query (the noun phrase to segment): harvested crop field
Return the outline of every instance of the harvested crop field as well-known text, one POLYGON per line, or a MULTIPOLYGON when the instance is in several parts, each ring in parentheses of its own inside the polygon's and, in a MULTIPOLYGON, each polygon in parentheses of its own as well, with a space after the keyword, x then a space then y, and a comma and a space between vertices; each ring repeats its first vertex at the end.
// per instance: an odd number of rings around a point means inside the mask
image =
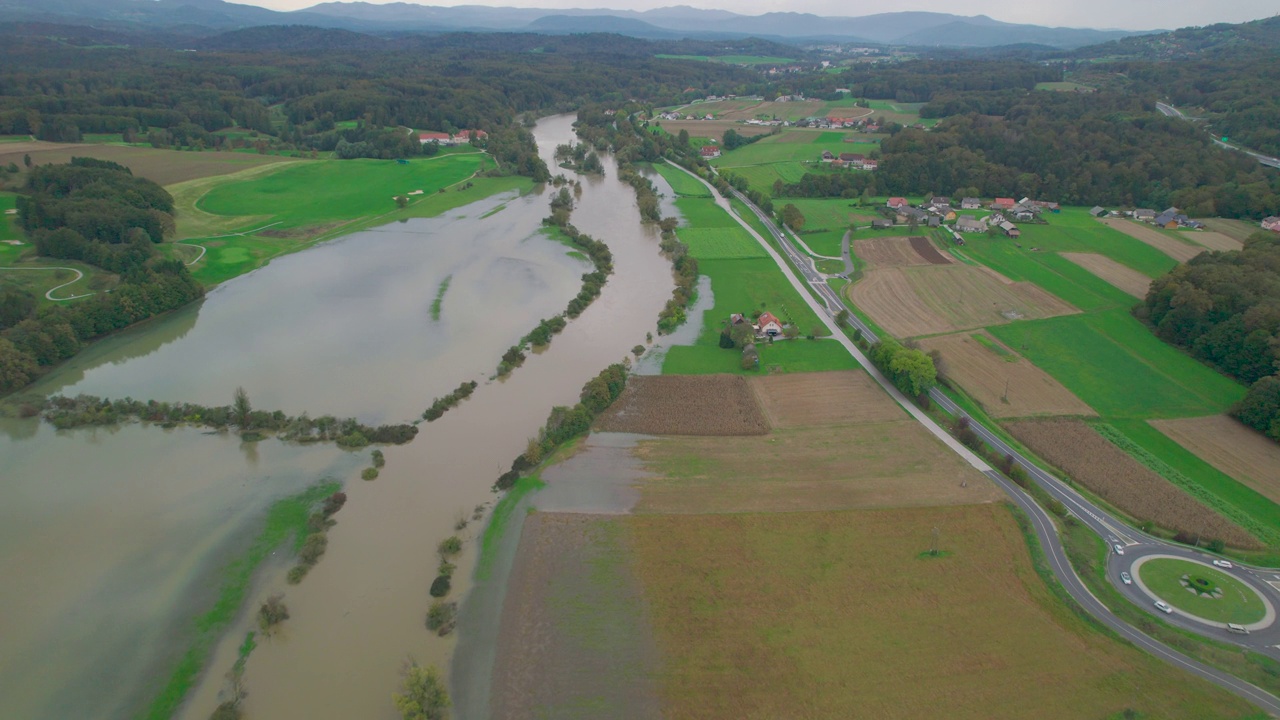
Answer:
POLYGON ((596 429, 601 431, 664 435, 695 435, 710 436, 761 435, 769 432, 766 420, 745 377, 731 375, 667 376, 631 376, 623 393, 597 422, 596 429))
POLYGON ((1163 527, 1197 534, 1203 538, 1217 538, 1235 547, 1258 548, 1260 543, 1242 529, 1202 504, 1145 466, 1104 438, 1081 420, 1059 420, 1009 422, 1006 427, 1016 438, 1030 447, 1035 453, 1060 469, 1074 480, 1126 513, 1141 521, 1151 521, 1163 527))
POLYGON ((849 299, 889 333, 899 337, 909 337, 945 333, 1005 323, 1021 319, 1036 319, 1076 313, 1075 308, 1031 283, 1010 281, 989 269, 960 264, 942 266, 876 268, 869 271, 864 279, 850 286, 847 291, 849 299))
POLYGON ((1206 417, 1148 421, 1156 429, 1205 461, 1275 502, 1280 503, 1280 445, 1227 415, 1215 415, 1206 417))
POLYGON ((636 483, 641 495, 634 512, 701 513, 779 511, 814 511, 846 508, 889 507, 993 502, 1003 497, 999 489, 913 420, 780 429, 765 437, 668 437, 641 441, 635 451, 651 475, 636 483))
POLYGON ((949 264, 952 262, 941 253, 931 244, 927 238, 919 236, 911 236, 909 240, 911 247, 923 258, 930 264, 943 265, 949 264))
POLYGON ((865 371, 837 371, 836 372, 804 373, 751 377, 750 383, 771 426, 781 428, 895 421, 904 419, 904 412, 865 371))
POLYGON ((1061 256, 1082 267, 1117 288, 1137 298, 1144 298, 1152 281, 1150 277, 1103 255, 1092 253, 1064 253, 1061 256))
POLYGON ((743 136, 749 137, 768 134, 773 131, 772 127, 745 124, 731 120, 678 120, 668 121, 664 120, 660 123, 662 128, 673 135, 678 135, 681 130, 687 130, 691 137, 720 139, 726 130, 732 129, 743 136))
POLYGON ((929 244, 927 239, 920 237, 879 237, 855 240, 852 245, 853 253, 873 267, 898 267, 937 264, 949 264, 950 261, 929 244), (926 257, 917 246, 917 242, 922 242, 931 249, 936 258, 926 257))
POLYGON ((13 162, 22 165, 24 154, 30 154, 33 161, 39 164, 66 163, 73 157, 89 157, 117 162, 130 168, 134 174, 164 185, 200 178, 227 174, 266 164, 295 161, 290 158, 231 152, 187 152, 127 146, 32 142, 0 145, 0 166, 13 162))
POLYGON ((1219 232, 1209 231, 1197 231, 1188 234, 1188 238, 1212 250, 1221 251, 1226 251, 1239 250, 1243 248, 1243 242, 1219 232))
POLYGON ((1091 628, 1066 609, 1034 572, 1023 536, 1003 504, 839 512, 629 517, 637 569, 665 667, 658 683, 664 717, 674 720, 771 720, 777 718, 842 718, 979 720, 1117 718, 1129 707, 1145 718, 1195 720, 1254 717, 1257 711, 1245 701, 1091 628), (936 526, 945 557, 924 559, 936 526))
POLYGON ((508 580, 492 680, 491 717, 506 720, 542 718, 603 717, 643 720, 660 717, 656 681, 658 657, 638 584, 633 573, 628 527, 615 516, 535 512, 525 520, 513 568, 508 580))
POLYGON ((919 342, 926 351, 941 351, 940 373, 958 384, 992 416, 999 418, 1051 415, 1097 415, 1092 409, 1044 371, 983 333, 986 344, 967 333, 928 338, 919 342), (996 348, 1004 349, 1004 354, 999 353, 996 348))
POLYGON ((1164 234, 1149 226, 1125 219, 1110 218, 1098 220, 1103 223, 1159 250, 1179 262, 1185 262, 1205 251, 1203 248, 1183 242, 1164 234))

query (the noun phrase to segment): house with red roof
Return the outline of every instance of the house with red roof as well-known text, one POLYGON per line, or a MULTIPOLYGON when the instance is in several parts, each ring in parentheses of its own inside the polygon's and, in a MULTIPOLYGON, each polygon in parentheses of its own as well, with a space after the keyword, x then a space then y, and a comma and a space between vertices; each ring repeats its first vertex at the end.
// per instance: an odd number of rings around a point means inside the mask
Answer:
POLYGON ((890 197, 885 205, 890 208, 899 209, 909 206, 908 201, 902 197, 890 197))
POLYGON ((436 142, 442 145, 450 144, 452 139, 448 133, 436 132, 420 132, 418 136, 420 143, 425 144, 431 142, 436 142))
POLYGON ((1280 217, 1272 216, 1264 219, 1261 223, 1261 227, 1266 230, 1280 232, 1280 217))
POLYGON ((1010 210, 1017 204, 1013 198, 1002 198, 996 197, 990 207, 993 210, 1010 210))
POLYGON ((720 147, 709 145, 701 146, 700 153, 701 157, 706 158, 718 158, 721 154, 720 147))
POLYGON ((758 334, 772 337, 776 337, 782 333, 783 329, 781 321, 769 312, 763 312, 757 319, 756 328, 758 334))

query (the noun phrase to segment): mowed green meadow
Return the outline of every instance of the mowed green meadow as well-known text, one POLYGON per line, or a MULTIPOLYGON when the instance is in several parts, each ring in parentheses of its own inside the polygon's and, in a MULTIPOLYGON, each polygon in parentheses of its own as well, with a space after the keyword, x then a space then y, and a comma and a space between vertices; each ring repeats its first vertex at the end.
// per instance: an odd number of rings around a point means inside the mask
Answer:
POLYGON ((266 174, 245 181, 215 186, 196 203, 199 209, 216 215, 265 217, 285 228, 336 220, 344 220, 393 211, 397 208, 393 197, 420 190, 426 195, 460 182, 482 169, 488 161, 484 154, 474 153, 445 155, 426 159, 416 159, 402 165, 392 160, 332 160, 290 164, 277 172, 266 174))

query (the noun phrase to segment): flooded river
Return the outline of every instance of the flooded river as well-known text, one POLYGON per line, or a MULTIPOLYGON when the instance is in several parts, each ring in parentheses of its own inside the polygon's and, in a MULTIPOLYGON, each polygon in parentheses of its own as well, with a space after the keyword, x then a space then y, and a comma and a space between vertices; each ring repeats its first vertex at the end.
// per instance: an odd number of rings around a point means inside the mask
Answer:
MULTIPOLYGON (((453 640, 437 638, 423 627, 438 540, 453 533, 456 522, 493 498, 490 485, 537 431, 552 405, 573 403, 583 382, 645 340, 672 288, 669 263, 659 255, 657 232, 641 226, 632 191, 607 161, 607 177, 585 179, 574 225, 609 244, 617 267, 599 300, 507 380, 489 382, 502 352, 542 319, 562 310, 589 266, 540 234, 538 221, 548 213, 546 194, 494 197, 433 219, 412 220, 362 232, 286 258, 216 289, 200 304, 100 343, 38 385, 38 391, 228 404, 235 386, 245 387, 256 408, 356 416, 367 422, 406 422, 465 379, 482 382, 472 398, 423 429, 413 444, 385 449, 387 466, 373 483, 357 479, 368 456, 327 447, 294 447, 271 440, 246 444, 231 436, 139 425, 61 432, 28 420, 0 425, 0 623, 0 718, 131 717, 152 696, 185 644, 193 616, 207 609, 224 564, 249 542, 270 503, 325 477, 346 481, 349 499, 329 537, 329 551, 299 587, 283 584, 283 563, 263 571, 254 596, 284 591, 291 617, 277 636, 261 643, 247 664, 245 711, 252 717, 395 718, 390 699, 406 657, 446 668, 453 640), (431 306, 444 279, 451 279, 437 320, 431 306)), ((182 716, 204 720, 212 710, 248 620, 226 637, 182 716)), ((572 136, 570 116, 543 120, 535 131, 544 157, 572 136)), ((460 533, 467 541, 452 599, 465 592, 480 527, 475 522, 460 533)))

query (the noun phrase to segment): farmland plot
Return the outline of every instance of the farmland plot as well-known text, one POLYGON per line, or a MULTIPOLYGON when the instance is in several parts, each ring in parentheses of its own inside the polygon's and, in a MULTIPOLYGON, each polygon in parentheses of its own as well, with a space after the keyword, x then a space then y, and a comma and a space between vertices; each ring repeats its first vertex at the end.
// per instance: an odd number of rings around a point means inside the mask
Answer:
POLYGON ((1211 231, 1197 231, 1192 233, 1187 233, 1187 238, 1212 250, 1219 251, 1228 251, 1239 250, 1243 248, 1243 242, 1219 232, 1211 231))
MULTIPOLYGON (((698 513, 830 510, 844 508, 892 507, 995 502, 1003 496, 990 480, 970 466, 915 421, 901 420, 779 429, 764 437, 665 437, 641 442, 634 452, 651 475, 636 483, 641 495, 635 512, 698 513)), ((799 411, 782 414, 783 422, 795 422, 799 411)))
POLYGON ((676 232, 680 239, 688 245, 690 254, 700 260, 718 259, 757 258, 767 257, 767 253, 759 243, 739 228, 728 227, 716 228, 681 228, 676 232))
POLYGON ((1181 263, 1187 261, 1203 252, 1204 248, 1184 242, 1164 234, 1148 226, 1128 220, 1112 218, 1098 220, 1103 223, 1157 249, 1181 263))
POLYGON ((29 154, 34 164, 67 163, 73 157, 88 157, 116 162, 129 167, 134 175, 146 178, 164 186, 193 179, 227 174, 266 164, 297 161, 290 158, 243 153, 223 152, 189 152, 128 146, 33 142, 0 145, 0 165, 7 165, 11 162, 21 165, 25 154, 29 154))
POLYGON ((1033 284, 1012 282, 987 269, 961 264, 940 266, 874 269, 846 291, 850 300, 887 331, 901 338, 944 333, 1005 323, 1021 319, 1036 319, 1076 313, 1076 309, 1033 284))
POLYGON ((999 418, 1047 415, 1097 415, 1091 408, 1050 376, 1029 361, 1006 349, 1002 356, 994 348, 996 341, 983 334, 990 346, 986 345, 967 333, 926 338, 919 344, 927 351, 941 351, 940 373, 958 384, 992 416, 999 418))
POLYGON ((877 268, 888 267, 901 267, 932 264, 912 248, 908 237, 879 237, 875 238, 859 239, 852 242, 851 249, 857 257, 867 262, 869 266, 877 268))
POLYGON ((1015 421, 1005 426, 1016 438, 1030 447, 1033 451, 1102 498, 1140 521, 1151 521, 1165 528, 1189 532, 1204 538, 1217 538, 1235 547, 1258 548, 1260 543, 1245 531, 1191 497, 1108 441, 1080 420, 1015 421))
POLYGON ((1150 277, 1117 262, 1103 255, 1092 253, 1059 253, 1065 258, 1083 267, 1112 285, 1137 298, 1144 298, 1152 281, 1150 277))
POLYGON ((1152 426, 1205 461, 1275 502, 1280 503, 1280 445, 1225 414, 1206 417, 1149 421, 1152 426))
POLYGON ((597 421, 597 429, 602 431, 653 434, 725 436, 730 435, 761 435, 769 431, 765 419, 745 378, 731 375, 706 375, 692 376, 667 375, 663 376, 632 376, 621 396, 597 421))
POLYGON ((809 426, 892 421, 904 419, 903 411, 871 378, 865 371, 839 371, 833 372, 762 376, 750 378, 750 383, 772 428, 787 428, 809 426))

